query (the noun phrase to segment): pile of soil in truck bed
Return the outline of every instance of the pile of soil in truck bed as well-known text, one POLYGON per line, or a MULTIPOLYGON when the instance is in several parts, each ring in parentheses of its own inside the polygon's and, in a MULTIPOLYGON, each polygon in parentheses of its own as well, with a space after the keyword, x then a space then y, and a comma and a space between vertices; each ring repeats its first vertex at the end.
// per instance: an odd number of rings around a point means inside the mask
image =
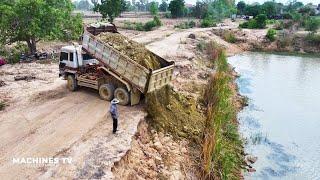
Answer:
POLYGON ((109 45, 113 47, 117 50, 126 55, 130 58, 148 69, 156 70, 161 68, 160 62, 158 61, 157 57, 153 55, 150 51, 145 48, 145 46, 129 39, 126 37, 120 34, 116 33, 112 33, 106 32, 108 33, 102 33, 98 35, 98 38, 102 41, 109 44, 109 45))

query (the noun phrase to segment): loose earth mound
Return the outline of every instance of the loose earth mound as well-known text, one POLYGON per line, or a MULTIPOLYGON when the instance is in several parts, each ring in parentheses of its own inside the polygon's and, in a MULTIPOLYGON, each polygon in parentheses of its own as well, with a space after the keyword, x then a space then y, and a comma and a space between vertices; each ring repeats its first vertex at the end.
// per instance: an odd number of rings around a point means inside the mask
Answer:
POLYGON ((130 58, 146 68, 154 70, 162 68, 156 56, 151 53, 150 51, 145 48, 145 46, 129 39, 126 37, 120 34, 116 33, 112 33, 106 32, 108 33, 101 33, 98 37, 100 40, 108 44, 113 47, 117 50, 126 55, 130 58))

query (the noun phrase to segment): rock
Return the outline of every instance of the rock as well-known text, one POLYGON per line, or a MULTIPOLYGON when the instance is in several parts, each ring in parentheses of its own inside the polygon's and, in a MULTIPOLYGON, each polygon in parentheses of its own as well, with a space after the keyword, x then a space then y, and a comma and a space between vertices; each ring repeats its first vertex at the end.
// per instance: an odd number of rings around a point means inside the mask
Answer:
POLYGON ((246 170, 249 172, 256 172, 256 169, 254 168, 250 168, 246 170))
POLYGON ((182 148, 181 149, 181 153, 187 153, 188 152, 186 148, 184 147, 182 148))
POLYGON ((155 163, 158 165, 160 165, 162 161, 162 158, 159 156, 155 156, 154 159, 155 159, 155 163))
POLYGON ((246 159, 248 162, 252 164, 256 162, 258 158, 259 157, 251 156, 247 156, 246 159))
POLYGON ((195 34, 191 33, 192 34, 189 34, 188 38, 195 39, 196 39, 196 38, 195 34))
POLYGON ((22 76, 18 76, 20 75, 14 77, 14 79, 15 81, 24 80, 28 81, 36 78, 35 77, 35 76, 26 75, 22 76))
POLYGON ((4 81, 0 80, 0 87, 7 85, 6 84, 4 81))
POLYGON ((159 151, 162 149, 163 149, 163 148, 162 144, 158 141, 154 143, 154 148, 159 151))

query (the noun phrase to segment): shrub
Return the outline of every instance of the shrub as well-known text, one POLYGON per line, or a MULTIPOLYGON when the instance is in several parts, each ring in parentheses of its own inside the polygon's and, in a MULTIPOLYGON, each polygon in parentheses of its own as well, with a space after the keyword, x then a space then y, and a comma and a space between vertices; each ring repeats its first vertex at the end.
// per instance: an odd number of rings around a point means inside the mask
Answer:
POLYGON ((189 20, 189 26, 191 27, 195 27, 196 25, 196 21, 195 23, 192 19, 190 22, 189 20))
POLYGON ((161 26, 162 24, 162 23, 158 16, 154 16, 153 21, 155 22, 156 26, 161 26))
POLYGON ((155 21, 151 20, 153 21, 148 21, 144 26, 144 30, 146 31, 150 31, 155 27, 157 26, 155 21))
POLYGON ((294 22, 290 20, 290 21, 283 23, 283 27, 286 29, 288 29, 292 27, 294 23, 294 22))
POLYGON ((223 39, 230 43, 235 43, 236 42, 236 38, 234 34, 232 33, 234 32, 225 31, 223 34, 223 39))
POLYGON ((275 39, 275 37, 277 33, 277 31, 273 29, 269 29, 266 35, 266 38, 270 40, 270 41, 274 41, 275 39))
POLYGON ((320 35, 318 34, 313 33, 309 33, 306 37, 305 40, 312 44, 316 45, 320 45, 320 35))
POLYGON ((257 28, 262 28, 260 29, 265 28, 266 24, 267 16, 264 14, 260 14, 256 16, 255 19, 257 23, 257 28))
POLYGON ((307 31, 315 32, 319 29, 320 25, 320 19, 314 18, 308 18, 305 22, 305 27, 307 31))
POLYGON ((166 12, 165 14, 165 18, 172 18, 172 16, 170 12, 166 12))
POLYGON ((6 105, 5 102, 1 101, 0 102, 0 111, 4 110, 6 105))
POLYGON ((144 31, 144 27, 143 23, 140 22, 135 24, 135 29, 139 31, 144 31))
POLYGON ((265 28, 266 24, 267 16, 264 14, 260 14, 256 16, 255 19, 252 19, 239 25, 240 28, 258 29, 262 29, 265 28))
POLYGON ((154 27, 159 26, 163 25, 162 24, 159 18, 160 17, 155 16, 153 20, 152 21, 148 21, 148 22, 144 24, 140 22, 132 22, 134 23, 128 22, 124 22, 124 28, 127 29, 141 31, 151 31, 154 27))
POLYGON ((28 54, 28 49, 27 45, 24 44, 20 42, 18 42, 15 46, 8 48, 7 48, 3 45, 0 46, 0 55, 4 57, 8 60, 7 62, 11 64, 17 63, 21 60, 20 59, 21 54, 28 54))
POLYGON ((205 18, 201 21, 201 27, 205 28, 206 27, 215 27, 216 25, 215 21, 211 18, 207 18, 209 17, 205 18))
POLYGON ((266 24, 275 24, 279 22, 278 20, 272 19, 267 19, 266 22, 266 24))
POLYGON ((255 19, 252 19, 239 25, 240 28, 243 28, 254 29, 258 28, 257 23, 255 19))
POLYGON ((192 28, 196 26, 196 23, 195 22, 191 20, 192 21, 184 22, 183 22, 177 25, 175 25, 175 28, 186 29, 192 28))
POLYGON ((277 23, 276 21, 275 28, 277 30, 283 30, 284 29, 284 25, 283 21, 278 21, 277 23))

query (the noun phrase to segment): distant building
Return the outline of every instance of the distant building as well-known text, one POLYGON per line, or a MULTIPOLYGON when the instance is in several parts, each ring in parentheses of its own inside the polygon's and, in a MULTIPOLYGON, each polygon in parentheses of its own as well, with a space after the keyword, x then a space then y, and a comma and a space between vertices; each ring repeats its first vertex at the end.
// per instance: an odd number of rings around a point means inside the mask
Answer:
POLYGON ((195 6, 193 4, 185 3, 185 7, 190 9, 191 8, 195 6))

